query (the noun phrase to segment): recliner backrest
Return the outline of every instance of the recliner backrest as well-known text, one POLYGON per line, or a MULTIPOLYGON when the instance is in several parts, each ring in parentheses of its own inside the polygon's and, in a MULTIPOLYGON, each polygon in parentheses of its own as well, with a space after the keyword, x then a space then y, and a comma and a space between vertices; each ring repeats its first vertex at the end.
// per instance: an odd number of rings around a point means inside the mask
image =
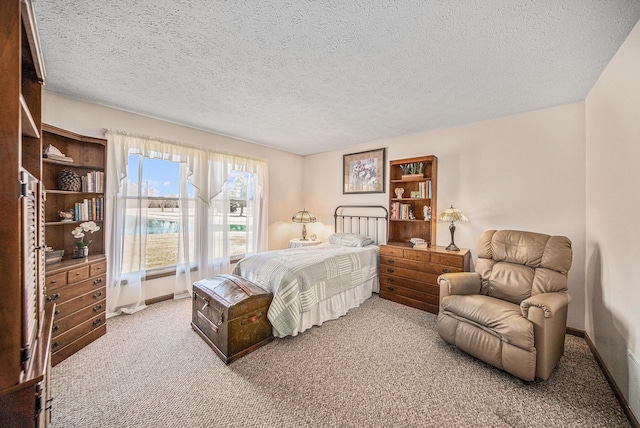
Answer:
POLYGON ((532 232, 509 230, 498 231, 494 230, 489 230, 482 233, 478 242, 478 259, 474 270, 482 277, 482 286, 481 293, 487 295, 518 304, 523 300, 533 295, 549 292, 567 291, 567 274, 572 264, 572 254, 571 241, 565 236, 553 236, 532 232))

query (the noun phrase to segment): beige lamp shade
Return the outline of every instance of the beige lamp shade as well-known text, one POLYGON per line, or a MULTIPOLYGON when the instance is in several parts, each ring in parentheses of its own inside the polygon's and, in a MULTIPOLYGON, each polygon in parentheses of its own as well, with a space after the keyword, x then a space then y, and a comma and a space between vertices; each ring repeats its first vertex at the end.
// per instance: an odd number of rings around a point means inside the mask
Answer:
POLYGON ((455 209, 452 204, 451 207, 445 210, 439 215, 438 220, 442 222, 468 222, 468 218, 459 210, 455 209))
POLYGON ((439 215, 438 220, 441 222, 450 222, 449 227, 451 235, 451 241, 450 245, 446 247, 446 251, 459 251, 459 249, 456 245, 454 241, 455 226, 455 222, 467 222, 468 218, 459 210, 455 209, 452 204, 448 209, 445 210, 439 215))

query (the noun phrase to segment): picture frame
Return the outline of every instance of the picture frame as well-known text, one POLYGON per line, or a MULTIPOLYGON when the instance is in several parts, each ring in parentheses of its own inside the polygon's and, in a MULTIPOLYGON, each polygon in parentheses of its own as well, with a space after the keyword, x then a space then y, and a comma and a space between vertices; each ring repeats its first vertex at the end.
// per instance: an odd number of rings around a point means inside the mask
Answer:
POLYGON ((386 148, 382 148, 373 150, 343 155, 343 194, 385 193, 386 169, 386 148))

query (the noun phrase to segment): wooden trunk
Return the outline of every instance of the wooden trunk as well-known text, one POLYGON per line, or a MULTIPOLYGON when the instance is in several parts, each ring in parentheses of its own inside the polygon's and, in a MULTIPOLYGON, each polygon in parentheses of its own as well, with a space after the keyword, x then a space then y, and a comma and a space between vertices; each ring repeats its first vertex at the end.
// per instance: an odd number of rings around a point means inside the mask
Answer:
POLYGON ((249 353, 271 341, 273 338, 271 325, 267 318, 267 314, 273 295, 247 280, 235 275, 219 275, 198 281, 193 284, 192 327, 211 347, 222 360, 227 364, 249 353))

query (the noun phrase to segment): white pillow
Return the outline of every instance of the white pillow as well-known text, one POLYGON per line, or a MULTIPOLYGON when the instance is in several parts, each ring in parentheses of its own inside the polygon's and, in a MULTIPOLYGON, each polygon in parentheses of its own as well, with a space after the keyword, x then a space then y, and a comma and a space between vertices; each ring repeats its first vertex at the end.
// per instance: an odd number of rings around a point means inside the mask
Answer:
POLYGON ((328 242, 331 244, 336 244, 345 246, 356 247, 362 247, 373 244, 374 242, 373 240, 365 236, 357 234, 351 233, 334 233, 328 237, 328 242))

